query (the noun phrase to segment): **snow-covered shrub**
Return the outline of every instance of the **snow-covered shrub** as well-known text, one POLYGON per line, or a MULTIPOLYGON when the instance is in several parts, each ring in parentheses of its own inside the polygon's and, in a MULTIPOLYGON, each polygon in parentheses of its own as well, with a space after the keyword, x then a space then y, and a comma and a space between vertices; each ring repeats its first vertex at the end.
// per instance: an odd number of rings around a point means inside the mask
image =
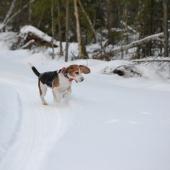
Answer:
POLYGON ((170 77, 170 60, 166 59, 166 60, 162 58, 163 59, 149 59, 141 60, 127 61, 123 63, 124 62, 120 62, 120 60, 116 60, 109 63, 109 66, 106 66, 103 71, 104 74, 116 74, 120 76, 128 78, 131 77, 142 77, 152 79, 169 79, 170 77))
POLYGON ((121 66, 120 66, 113 70, 113 73, 118 75, 121 76, 128 78, 131 77, 141 77, 142 75, 135 65, 123 65, 121 66))

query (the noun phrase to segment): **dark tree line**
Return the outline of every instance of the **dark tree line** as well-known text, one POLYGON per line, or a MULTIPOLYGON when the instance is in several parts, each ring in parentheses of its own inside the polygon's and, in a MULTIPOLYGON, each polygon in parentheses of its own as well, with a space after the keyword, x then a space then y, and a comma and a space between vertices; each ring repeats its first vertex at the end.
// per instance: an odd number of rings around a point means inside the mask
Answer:
MULTIPOLYGON (((4 1, 0 1, 0 15, 1 31, 9 30, 18 31, 21 26, 30 24, 53 36, 61 42, 64 41, 70 42, 74 41, 78 41, 80 45, 81 57, 84 58, 88 57, 83 45, 86 45, 98 41, 104 40, 106 41, 105 46, 110 44, 115 45, 126 45, 136 40, 145 38, 146 37, 157 33, 164 32, 164 39, 147 41, 146 43, 139 44, 137 47, 136 57, 154 56, 155 50, 161 55, 168 56, 169 49, 168 40, 168 26, 170 30, 170 1, 166 0, 84 0, 86 1, 80 0, 6 0, 4 1)), ((60 54, 63 55, 63 50, 60 43, 60 54)))

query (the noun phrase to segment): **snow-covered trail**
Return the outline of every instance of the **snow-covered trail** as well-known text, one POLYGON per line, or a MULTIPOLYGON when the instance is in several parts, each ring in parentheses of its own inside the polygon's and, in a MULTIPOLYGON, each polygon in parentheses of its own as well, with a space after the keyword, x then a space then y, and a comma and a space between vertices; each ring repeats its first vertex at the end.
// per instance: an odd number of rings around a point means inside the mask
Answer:
MULTIPOLYGON (((139 79, 124 79, 113 76, 101 75, 95 72, 97 63, 89 63, 93 71, 92 74, 87 76, 86 81, 80 84, 73 84, 73 94, 69 102, 55 106, 52 102, 52 97, 49 91, 47 98, 49 102, 49 106, 42 106, 38 95, 37 82, 36 78, 27 65, 25 61, 33 60, 29 56, 30 54, 24 51, 11 51, 5 50, 0 52, 0 94, 1 92, 0 103, 5 103, 0 106, 0 132, 6 132, 0 136, 3 140, 0 144, 0 170, 72 170, 114 170, 169 170, 170 168, 170 138, 169 134, 170 130, 170 108, 169 101, 170 95, 169 84, 165 82, 141 80, 139 79), (3 113, 6 107, 6 118, 3 113), (1 124, 2 121, 6 123, 1 124)), ((40 63, 37 67, 41 70, 52 69, 63 66, 63 62, 48 63, 44 65, 40 63)))
MULTIPOLYGON (((9 146, 1 148, 3 151, 1 155, 0 169, 6 170, 17 169, 17 170, 21 169, 36 170, 40 169, 41 163, 46 153, 51 147, 62 135, 65 131, 69 123, 65 117, 67 117, 67 113, 64 109, 60 109, 60 113, 55 106, 47 107, 41 105, 38 97, 38 93, 36 85, 37 82, 33 79, 33 82, 30 77, 34 77, 34 76, 29 69, 30 69, 27 65, 23 65, 18 62, 14 52, 14 61, 12 61, 10 57, 12 52, 4 51, 6 52, 4 56, 2 54, 1 61, 1 71, 0 76, 1 92, 6 100, 4 101, 8 104, 6 109, 8 110, 14 102, 15 103, 13 110, 10 109, 8 117, 15 113, 14 119, 9 122, 6 121, 6 124, 10 124, 10 122, 14 124, 12 128, 17 129, 9 134, 8 130, 6 133, 8 134, 4 143, 8 143, 9 146), (16 92, 16 96, 10 94, 11 92, 15 94, 16 92), (31 75, 29 78, 27 75, 31 75)), ((19 58, 23 53, 19 54, 19 58)), ((2 102, 5 99, 1 98, 2 102)), ((9 129, 8 125, 6 128, 9 129)))
POLYGON ((20 100, 21 100, 19 107, 21 108, 21 115, 22 117, 19 125, 16 125, 20 127, 17 132, 16 139, 13 139, 13 146, 11 142, 12 146, 5 155, 5 156, 0 165, 0 169, 10 169, 8 170, 15 169, 33 169, 37 170, 41 164, 42 158, 43 160, 44 155, 48 150, 61 135, 64 131, 65 127, 65 122, 62 122, 62 118, 59 113, 52 108, 47 110, 39 105, 39 108, 34 105, 30 104, 30 102, 27 98, 31 99, 31 95, 33 90, 26 89, 25 89, 28 93, 25 97, 21 97, 25 95, 24 91, 22 93, 20 88, 20 100))

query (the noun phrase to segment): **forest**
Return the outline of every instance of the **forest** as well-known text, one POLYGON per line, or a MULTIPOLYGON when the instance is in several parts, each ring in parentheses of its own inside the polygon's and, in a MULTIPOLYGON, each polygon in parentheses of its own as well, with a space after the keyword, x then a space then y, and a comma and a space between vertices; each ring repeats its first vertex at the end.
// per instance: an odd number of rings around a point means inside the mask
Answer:
MULTIPOLYGON (((167 57, 169 56, 169 47, 168 28, 170 28, 170 1, 166 0, 84 0, 86 1, 80 0, 7 0, 3 1, 0 1, 0 32, 12 31, 17 32, 25 25, 31 25, 46 33, 56 40, 60 42, 58 47, 60 48, 59 53, 62 57, 63 53, 66 61, 68 60, 68 50, 70 42, 78 42, 79 50, 79 55, 73 58, 94 58, 106 60, 111 60, 117 58, 129 58, 138 59, 151 56, 160 57, 160 56, 167 57), (95 43, 99 44, 99 47, 91 54, 86 50, 86 46, 95 43), (66 42, 66 46, 62 47, 62 42, 66 42)), ((54 53, 53 59, 55 57, 54 53)))

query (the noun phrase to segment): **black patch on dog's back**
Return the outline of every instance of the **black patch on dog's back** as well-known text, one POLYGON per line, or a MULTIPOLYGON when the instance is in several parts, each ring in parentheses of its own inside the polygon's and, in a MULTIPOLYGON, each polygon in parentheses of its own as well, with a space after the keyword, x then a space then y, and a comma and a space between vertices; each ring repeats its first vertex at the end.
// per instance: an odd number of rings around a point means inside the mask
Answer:
POLYGON ((39 78, 39 79, 42 83, 47 85, 48 87, 52 87, 52 81, 56 78, 58 78, 58 75, 57 71, 53 71, 49 72, 46 72, 41 74, 39 78))

